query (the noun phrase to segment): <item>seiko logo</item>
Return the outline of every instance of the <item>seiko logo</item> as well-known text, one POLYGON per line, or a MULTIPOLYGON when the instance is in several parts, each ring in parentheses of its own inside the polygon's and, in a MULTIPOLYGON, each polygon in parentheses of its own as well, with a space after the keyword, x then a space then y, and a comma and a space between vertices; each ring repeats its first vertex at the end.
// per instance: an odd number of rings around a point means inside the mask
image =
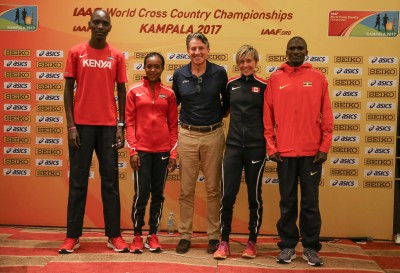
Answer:
POLYGON ((36 79, 62 79, 63 77, 63 73, 59 72, 36 72, 36 79))
POLYGON ((134 58, 137 59, 143 59, 150 53, 152 52, 135 52, 134 54, 134 58))
POLYGON ((36 122, 41 123, 63 123, 63 117, 61 116, 36 116, 36 122))
POLYGON ((360 118, 361 114, 357 113, 334 113, 334 116, 335 120, 360 120, 360 118))
POLYGON ((339 169, 331 168, 330 171, 330 175, 335 176, 358 176, 358 169, 339 169))
POLYGON ((4 147, 3 149, 3 153, 6 154, 24 154, 29 155, 30 153, 30 148, 11 147, 4 147))
POLYGON ((30 176, 30 170, 28 169, 9 169, 5 168, 4 170, 3 168, 3 175, 8 176, 30 176))
POLYGON ((384 132, 382 133, 389 132, 394 132, 394 126, 390 125, 373 125, 367 124, 366 127, 366 132, 384 132))
POLYGON ((344 142, 359 143, 359 138, 361 137, 357 136, 353 136, 341 135, 334 135, 333 138, 333 142, 344 142))
POLYGON ((36 100, 39 101, 63 101, 63 96, 59 94, 36 94, 36 100))
POLYGON ((285 62, 286 60, 286 55, 266 55, 266 61, 269 62, 285 62))
POLYGON ((267 66, 266 69, 267 74, 268 73, 272 73, 276 71, 279 67, 280 66, 267 66))
POLYGON ((393 153, 393 148, 379 148, 365 147, 365 154, 373 154, 388 155, 392 155, 393 153))
POLYGON ((313 67, 318 70, 325 75, 328 75, 329 68, 327 67, 313 67))
POLYGON ((36 89, 39 90, 59 90, 59 91, 63 89, 63 84, 61 83, 39 83, 37 84, 36 85, 36 89))
POLYGON ((167 176, 167 180, 180 181, 180 176, 177 174, 170 174, 167 176))
POLYGON ((343 101, 334 101, 333 104, 333 108, 336 109, 361 109, 361 102, 357 102, 343 101))
POLYGON ((340 146, 334 146, 331 148, 332 152, 332 153, 347 154, 359 154, 359 147, 340 146))
POLYGON ((31 138, 29 137, 7 137, 5 136, 3 140, 5 144, 6 143, 12 144, 10 143, 19 144, 30 144, 31 142, 31 138))
POLYGON ((367 108, 369 109, 373 109, 390 110, 395 110, 395 104, 393 103, 374 102, 368 102, 367 104, 367 108))
POLYGON ((30 101, 31 99, 31 94, 29 93, 4 93, 4 99, 7 100, 15 100, 30 101))
POLYGON ((42 68, 59 69, 63 68, 64 65, 62 61, 37 61, 36 63, 36 67, 38 68, 42 68))
POLYGON ((169 71, 174 71, 179 68, 185 65, 186 64, 167 64, 166 66, 166 70, 169 71))
POLYGON ((364 161, 364 165, 371 166, 393 166, 393 159, 389 159, 373 158, 365 158, 364 161))
MULTIPOLYGON (((233 68, 233 72, 237 73, 240 72, 240 68, 236 65, 233 65, 232 68, 233 68)), ((256 66, 255 68, 255 72, 260 72, 261 70, 261 66, 256 66)))
POLYGON ((61 50, 36 50, 36 57, 44 57, 59 58, 63 58, 64 56, 63 51, 61 50))
POLYGON ((9 132, 24 133, 30 133, 31 131, 31 127, 29 126, 4 126, 4 132, 11 133, 9 132))
POLYGON ((395 121, 396 119, 396 115, 394 114, 367 114, 367 120, 370 121, 395 121))
POLYGON ((390 144, 394 144, 394 137, 392 136, 366 136, 365 139, 365 143, 381 143, 390 144))
POLYGON ((125 151, 118 151, 118 158, 127 158, 127 152, 125 151))
POLYGON ((25 60, 4 60, 4 67, 22 68, 30 68, 31 66, 31 61, 25 60))
POLYGON ((362 85, 362 79, 334 79, 333 81, 333 85, 336 86, 352 86, 361 87, 362 85))
POLYGON ((270 177, 266 178, 264 183, 267 184, 278 185, 279 183, 279 179, 275 177, 270 177))
POLYGON ((345 63, 362 64, 363 62, 363 57, 361 56, 335 56, 334 59, 334 63, 345 63))
POLYGON ((334 90, 334 96, 337 97, 350 97, 361 98, 361 91, 357 90, 334 90))
POLYGON ((360 125, 358 124, 334 124, 334 130, 337 131, 344 131, 359 132, 360 130, 360 125))
POLYGON ((83 67, 103 68, 111 69, 112 67, 112 62, 107 60, 107 61, 92 59, 84 59, 83 62, 83 67))
POLYGON ((359 159, 357 158, 337 158, 333 157, 335 158, 331 158, 331 164, 340 165, 359 165, 359 159))
POLYGON ((59 127, 36 127, 36 133, 41 134, 62 134, 63 132, 63 128, 59 127))
POLYGON ((63 112, 63 106, 61 105, 37 105, 36 107, 36 111, 39 112, 56 112, 60 113, 63 112))
POLYGON ((316 63, 328 63, 329 61, 329 57, 327 56, 306 56, 305 58, 305 62, 316 63))
POLYGON ((119 172, 118 174, 118 178, 124 180, 128 179, 127 178, 127 173, 125 172, 119 172))
POLYGON ((207 57, 208 60, 213 61, 227 61, 228 59, 228 54, 214 53, 209 53, 207 57))
POLYGON ((58 148, 57 149, 45 148, 36 148, 35 150, 35 154, 38 155, 46 155, 55 156, 59 156, 63 155, 63 150, 58 148))
POLYGON ((277 167, 275 166, 265 166, 264 171, 266 173, 277 173, 277 167))
POLYGON ((362 68, 351 68, 335 67, 334 70, 334 74, 337 75, 362 75, 362 68))
POLYGON ((188 60, 190 59, 189 54, 185 53, 167 53, 167 59, 170 60, 188 60))
POLYGON ((392 187, 392 181, 364 181, 363 186, 365 188, 382 188, 391 189, 392 187))
POLYGON ((60 170, 35 170, 35 175, 38 177, 62 177, 62 171, 60 170))
POLYGON ((31 88, 31 83, 27 82, 4 82, 4 89, 15 89, 30 90, 31 88))
POLYGON ((25 112, 27 111, 31 111, 31 105, 29 104, 4 104, 4 111, 21 111, 25 112))
POLYGON ((13 78, 26 79, 30 79, 31 77, 31 76, 30 72, 26 72, 10 71, 5 71, 4 74, 4 78, 13 78))
POLYGON ((397 85, 397 81, 395 80, 381 80, 372 79, 368 80, 368 87, 396 87, 397 85))
POLYGON ((398 62, 398 57, 386 57, 373 56, 369 57, 369 63, 372 64, 397 64, 398 62))
POLYGON ((36 159, 36 166, 47 166, 51 167, 54 166, 59 167, 57 166, 62 166, 62 160, 46 159, 36 159))
POLYGON ((396 98, 396 91, 368 91, 367 93, 367 97, 370 98, 387 98, 392 99, 396 98))
POLYGON ((44 138, 36 137, 36 144, 45 145, 62 145, 63 141, 62 142, 62 138, 44 138))
POLYGON ((133 74, 133 81, 141 81, 145 75, 133 74))
POLYGON ((390 170, 364 170, 364 176, 371 177, 392 177, 392 171, 390 170))
POLYGON ((4 52, 4 56, 17 56, 26 57, 31 56, 31 54, 30 50, 16 49, 17 50, 11 49, 5 49, 4 52))
POLYGON ((4 121, 13 122, 30 122, 31 120, 31 116, 27 115, 4 115, 4 121))
POLYGON ((30 165, 30 159, 28 158, 4 158, 3 162, 5 166, 6 165, 30 165))
POLYGON ((397 68, 369 68, 368 71, 368 75, 379 75, 392 76, 396 76, 397 74, 397 68))
POLYGON ((330 180, 330 186, 333 187, 357 187, 358 185, 358 181, 356 180, 330 180))

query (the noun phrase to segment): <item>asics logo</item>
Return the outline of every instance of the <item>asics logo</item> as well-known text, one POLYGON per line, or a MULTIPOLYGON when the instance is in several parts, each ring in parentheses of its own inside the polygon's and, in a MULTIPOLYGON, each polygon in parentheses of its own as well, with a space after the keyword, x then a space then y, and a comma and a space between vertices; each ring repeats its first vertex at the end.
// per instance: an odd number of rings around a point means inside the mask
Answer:
POLYGON ((168 157, 163 157, 162 155, 161 159, 164 160, 170 158, 167 156, 168 157))
POLYGON ((279 89, 282 89, 288 86, 290 84, 286 84, 286 85, 279 86, 279 89))
POLYGON ((237 87, 232 87, 232 91, 237 89, 241 87, 239 86, 237 87))
POLYGON ((252 160, 252 164, 257 164, 255 163, 261 162, 261 160, 255 161, 256 160, 252 160))
POLYGON ((311 172, 310 175, 312 176, 316 174, 317 173, 319 172, 317 171, 313 172, 311 172))

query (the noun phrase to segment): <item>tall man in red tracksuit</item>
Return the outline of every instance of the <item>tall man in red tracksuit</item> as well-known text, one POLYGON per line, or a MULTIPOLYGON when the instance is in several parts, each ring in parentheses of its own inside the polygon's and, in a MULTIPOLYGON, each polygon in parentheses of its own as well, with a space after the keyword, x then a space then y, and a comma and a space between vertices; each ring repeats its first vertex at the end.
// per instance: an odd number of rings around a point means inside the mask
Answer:
POLYGON ((277 167, 281 199, 280 204, 281 215, 277 225, 278 232, 281 239, 278 245, 282 252, 275 259, 280 263, 290 263, 296 256, 295 247, 299 241, 299 230, 296 224, 298 213, 298 181, 300 181, 301 199, 300 222, 300 232, 303 249, 303 259, 313 266, 320 266, 324 263, 317 253, 322 248, 319 239, 321 224, 318 195, 322 169, 322 163, 326 161, 328 152, 332 144, 333 116, 326 77, 318 70, 313 68, 311 64, 304 63, 305 57, 308 53, 306 41, 300 37, 292 37, 287 44, 286 54, 288 61, 270 76, 264 102, 264 132, 267 143, 267 151, 269 158, 277 163, 277 167))

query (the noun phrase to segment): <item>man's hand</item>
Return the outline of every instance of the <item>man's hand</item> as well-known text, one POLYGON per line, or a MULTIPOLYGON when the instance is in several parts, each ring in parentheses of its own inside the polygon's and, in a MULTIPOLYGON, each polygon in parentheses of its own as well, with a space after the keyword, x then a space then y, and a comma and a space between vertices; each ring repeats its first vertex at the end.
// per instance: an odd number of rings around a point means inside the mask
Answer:
POLYGON ((117 126, 116 139, 116 143, 112 146, 116 149, 120 149, 123 148, 125 143, 124 134, 124 129, 125 128, 117 126))
POLYGON ((72 129, 72 128, 68 130, 68 143, 69 147, 74 148, 72 149, 78 150, 80 147, 80 139, 79 134, 76 128, 72 129))
POLYGON ((269 155, 269 159, 275 162, 283 162, 283 159, 281 157, 279 152, 275 152, 277 153, 271 155, 270 157, 269 155))
POLYGON ((327 159, 327 154, 323 152, 319 151, 318 152, 315 157, 313 161, 313 163, 321 163, 321 164, 325 162, 327 159))
POLYGON ((176 168, 176 159, 170 158, 169 157, 168 167, 168 171, 169 173, 173 172, 176 168))
POLYGON ((130 159, 130 164, 132 168, 134 171, 138 171, 140 166, 140 159, 138 155, 138 154, 131 156, 130 159))

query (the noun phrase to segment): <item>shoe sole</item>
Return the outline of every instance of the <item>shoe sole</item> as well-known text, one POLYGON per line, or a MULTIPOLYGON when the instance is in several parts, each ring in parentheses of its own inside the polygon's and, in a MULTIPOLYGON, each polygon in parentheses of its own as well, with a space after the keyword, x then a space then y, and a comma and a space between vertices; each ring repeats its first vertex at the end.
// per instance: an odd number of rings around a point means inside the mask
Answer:
POLYGON ((137 249, 130 249, 130 253, 141 254, 143 253, 143 250, 137 249))
POLYGON ((309 262, 308 258, 307 257, 303 255, 303 260, 307 261, 308 264, 312 266, 322 266, 323 264, 323 262, 317 263, 313 263, 309 262))
POLYGON ((150 252, 161 252, 162 250, 162 248, 160 247, 154 248, 150 248, 150 247, 146 242, 145 244, 145 248, 149 249, 150 252))
POLYGON ((108 242, 107 245, 108 248, 112 249, 116 252, 123 253, 125 253, 130 251, 128 247, 126 247, 123 249, 117 249, 113 244, 108 242))
POLYGON ((72 250, 62 249, 59 250, 59 254, 70 254, 74 252, 74 250, 79 248, 80 247, 80 243, 76 243, 78 244, 75 244, 72 250))
POLYGON ((291 263, 292 260, 296 259, 296 255, 292 255, 290 260, 277 259, 275 260, 279 263, 291 263))
POLYGON ((221 260, 223 260, 227 258, 227 256, 218 255, 214 255, 214 259, 221 260))
POLYGON ((246 258, 255 258, 256 256, 257 255, 252 255, 245 253, 241 255, 243 256, 241 257, 246 258))

